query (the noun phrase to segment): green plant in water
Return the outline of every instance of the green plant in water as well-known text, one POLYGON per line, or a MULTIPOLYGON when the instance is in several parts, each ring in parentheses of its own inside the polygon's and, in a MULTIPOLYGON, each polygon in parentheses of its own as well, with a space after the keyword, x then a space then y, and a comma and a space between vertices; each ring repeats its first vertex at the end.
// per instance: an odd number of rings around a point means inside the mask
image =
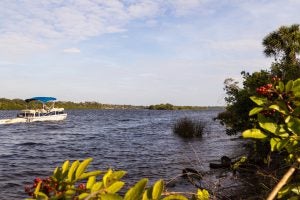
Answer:
POLYGON ((300 193, 300 179, 296 177, 291 178, 292 174, 296 171, 300 163, 300 79, 294 80, 296 81, 291 80, 284 84, 279 78, 275 77, 272 80, 273 82, 257 88, 257 92, 260 96, 252 96, 251 99, 257 106, 252 109, 249 113, 250 116, 257 116, 257 126, 251 129, 249 129, 243 132, 243 137, 266 141, 270 142, 270 151, 287 152, 286 162, 291 166, 288 171, 278 183, 269 196, 268 199, 274 199, 277 195, 277 198, 288 198, 299 199, 300 193))
MULTIPOLYGON (((26 186, 25 190, 31 198, 26 200, 68 200, 66 199, 75 200, 150 200, 188 200, 188 198, 178 193, 166 192, 164 190, 164 183, 162 179, 156 182, 151 186, 147 188, 148 179, 144 178, 139 181, 132 187, 125 191, 123 186, 126 184, 120 179, 127 173, 124 171, 113 171, 111 168, 106 171, 94 170, 96 171, 85 172, 92 159, 93 158, 89 158, 81 162, 77 160, 72 163, 69 161, 65 161, 62 166, 55 169, 52 176, 44 179, 35 178, 33 186, 26 186), (120 193, 124 194, 123 197, 120 193)), ((209 193, 205 190, 198 189, 198 192, 191 197, 193 200, 209 200, 209 193)))
POLYGON ((203 135, 204 127, 205 129, 205 124, 203 121, 199 121, 195 120, 185 117, 186 118, 182 118, 177 121, 176 122, 173 127, 173 132, 178 135, 185 138, 200 137, 203 135))

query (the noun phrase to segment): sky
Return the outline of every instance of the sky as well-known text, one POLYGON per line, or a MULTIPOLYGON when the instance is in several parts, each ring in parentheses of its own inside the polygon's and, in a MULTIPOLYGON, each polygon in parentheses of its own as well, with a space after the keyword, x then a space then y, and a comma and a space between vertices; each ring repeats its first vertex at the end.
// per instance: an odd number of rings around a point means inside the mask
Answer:
POLYGON ((300 0, 188 0, 0 0, 0 97, 25 99, 36 96, 53 96, 62 101, 82 102, 87 101, 116 104, 147 105, 165 103, 177 105, 220 106, 225 105, 223 83, 226 78, 232 78, 241 81, 240 71, 252 72, 269 67, 273 59, 264 57, 262 39, 269 33, 276 30, 282 25, 300 24, 300 0))

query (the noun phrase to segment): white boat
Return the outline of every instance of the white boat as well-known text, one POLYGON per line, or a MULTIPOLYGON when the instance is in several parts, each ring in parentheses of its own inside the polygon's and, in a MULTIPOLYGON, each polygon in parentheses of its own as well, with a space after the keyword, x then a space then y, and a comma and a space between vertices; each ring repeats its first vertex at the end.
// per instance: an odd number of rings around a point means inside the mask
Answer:
POLYGON ((64 112, 64 108, 55 108, 54 106, 56 98, 52 97, 35 97, 25 100, 26 102, 37 101, 41 102, 44 106, 40 109, 27 109, 23 110, 18 114, 16 118, 8 119, 2 119, 0 120, 0 124, 4 124, 23 123, 29 122, 46 121, 58 121, 66 119, 67 115, 68 114, 64 112), (49 107, 45 104, 49 102, 53 104, 49 107))

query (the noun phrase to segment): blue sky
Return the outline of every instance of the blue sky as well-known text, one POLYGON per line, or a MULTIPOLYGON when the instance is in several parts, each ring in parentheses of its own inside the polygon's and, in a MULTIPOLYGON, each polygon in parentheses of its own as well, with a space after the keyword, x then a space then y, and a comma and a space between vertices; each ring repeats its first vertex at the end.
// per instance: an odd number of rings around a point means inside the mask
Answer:
POLYGON ((267 34, 283 25, 289 25, 300 22, 300 0, 251 0, 247 1, 237 0, 122 0, 40 0, 0 0, 0 82, 1 86, 0 97, 13 98, 28 98, 34 96, 53 96, 63 101, 95 101, 103 103, 145 105, 164 103, 171 103, 177 105, 224 105, 223 81, 230 77, 240 80, 240 72, 244 70, 251 72, 269 67, 272 59, 264 57, 261 41, 267 34))

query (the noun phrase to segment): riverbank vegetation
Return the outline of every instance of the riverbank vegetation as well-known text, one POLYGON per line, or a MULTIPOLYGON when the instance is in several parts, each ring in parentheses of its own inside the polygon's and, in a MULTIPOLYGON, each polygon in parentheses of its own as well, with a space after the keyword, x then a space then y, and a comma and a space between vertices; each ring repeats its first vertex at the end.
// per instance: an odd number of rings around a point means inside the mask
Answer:
MULTIPOLYGON (((124 105, 108 104, 104 104, 97 102, 81 102, 77 103, 69 101, 58 101, 55 103, 57 107, 62 107, 68 110, 69 109, 139 109, 160 110, 193 110, 220 109, 218 110, 224 109, 223 107, 213 106, 177 106, 170 104, 161 104, 146 106, 124 105)), ((34 108, 39 106, 39 104, 35 102, 32 102, 26 103, 25 100, 19 99, 12 99, 0 98, 0 110, 19 110, 27 108, 34 108)))
MULTIPOLYGON (((58 107, 62 107, 66 109, 144 109, 147 107, 143 106, 123 105, 108 104, 104 104, 96 102, 82 102, 78 103, 67 101, 58 101, 54 104, 58 107)), ((25 100, 19 99, 12 99, 0 98, 0 110, 21 110, 21 109, 38 107, 41 103, 33 102, 26 103, 25 100)))
MULTIPOLYGON (((282 154, 280 158, 281 164, 280 168, 275 169, 277 175, 282 174, 284 170, 288 171, 285 178, 281 180, 269 195, 269 199, 274 199, 278 192, 278 197, 286 199, 297 199, 300 195, 300 176, 293 176, 293 174, 297 169, 300 164, 300 118, 299 120, 300 112, 300 78, 294 81, 290 80, 285 84, 281 81, 277 80, 276 82, 270 83, 257 89, 258 95, 250 97, 251 99, 256 105, 248 114, 255 117, 257 125, 243 132, 243 138, 250 138, 262 141, 269 145, 269 155, 276 153, 282 154)), ((270 165, 274 161, 278 163, 278 161, 270 156, 266 156, 266 162, 270 165)))
POLYGON ((176 106, 169 103, 165 103, 167 104, 161 104, 151 105, 148 107, 147 108, 151 110, 209 110, 221 110, 225 108, 221 106, 176 106))
POLYGON ((269 34, 263 39, 264 53, 267 57, 273 57, 274 61, 271 65, 269 69, 265 69, 251 73, 244 71, 241 72, 243 83, 241 88, 238 82, 231 78, 226 79, 224 82, 224 89, 226 93, 225 101, 227 105, 225 111, 220 113, 217 118, 222 124, 226 126, 226 131, 228 135, 236 134, 255 125, 255 121, 252 116, 248 116, 249 111, 256 105, 250 100, 250 97, 257 94, 256 89, 273 81, 276 79, 280 79, 283 83, 287 83, 290 80, 295 80, 300 77, 300 63, 299 59, 300 45, 300 29, 298 24, 290 26, 282 26, 277 30, 269 34))
POLYGON ((264 52, 267 57, 274 57, 274 61, 269 69, 251 73, 245 72, 241 72, 243 80, 242 87, 234 80, 230 78, 225 80, 224 85, 224 89, 227 95, 225 99, 227 105, 225 111, 219 114, 217 118, 221 124, 226 125, 226 134, 233 135, 242 133, 243 137, 253 139, 253 144, 250 149, 247 162, 243 167, 251 169, 252 173, 248 176, 256 176, 257 180, 256 189, 260 198, 271 200, 276 198, 281 199, 299 199, 300 193, 300 185, 299 168, 296 167, 300 165, 300 95, 300 62, 299 58, 300 50, 300 29, 298 24, 289 26, 282 26, 277 30, 267 35, 263 40, 264 52))

